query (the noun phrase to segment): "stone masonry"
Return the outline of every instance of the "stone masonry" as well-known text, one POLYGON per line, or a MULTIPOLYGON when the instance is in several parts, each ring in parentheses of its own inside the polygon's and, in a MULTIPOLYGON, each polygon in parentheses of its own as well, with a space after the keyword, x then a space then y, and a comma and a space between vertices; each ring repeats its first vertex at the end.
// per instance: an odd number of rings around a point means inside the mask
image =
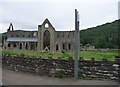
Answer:
MULTIPOLYGON (((39 58, 35 57, 36 56, 30 57, 22 55, 13 56, 9 55, 3 55, 2 62, 3 66, 5 66, 15 71, 20 71, 27 72, 36 73, 40 75, 44 75, 57 77, 59 72, 62 71, 63 78, 64 77, 73 77, 74 73, 74 61, 72 57, 71 56, 68 60, 64 60, 60 57, 56 58, 58 59, 53 59, 52 57, 44 58, 43 59, 41 55, 39 58)), ((104 79, 119 80, 120 74, 120 58, 116 58, 116 60, 114 61, 109 61, 105 58, 104 57, 102 61, 94 60, 94 58, 91 58, 91 60, 85 60, 81 57, 80 56, 79 63, 79 77, 81 77, 89 79, 104 79)))

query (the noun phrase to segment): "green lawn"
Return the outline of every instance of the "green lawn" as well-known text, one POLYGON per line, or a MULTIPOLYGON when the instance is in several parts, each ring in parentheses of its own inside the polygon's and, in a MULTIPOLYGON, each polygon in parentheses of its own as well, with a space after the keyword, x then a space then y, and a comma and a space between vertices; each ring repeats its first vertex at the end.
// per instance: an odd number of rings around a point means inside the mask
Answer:
MULTIPOLYGON (((16 54, 20 54, 29 55, 31 58, 31 56, 35 56, 39 57, 40 55, 44 57, 42 58, 48 58, 48 56, 52 56, 54 58, 58 58, 60 56, 64 59, 68 59, 69 57, 73 57, 74 59, 74 53, 63 53, 65 54, 59 53, 44 53, 29 51, 8 51, 2 50, 4 51, 1 50, 3 54, 10 54, 14 56, 18 55, 16 54)), ((118 56, 118 52, 98 52, 84 51, 80 51, 79 53, 79 57, 84 57, 82 58, 90 60, 91 58, 95 58, 95 60, 102 60, 102 58, 107 58, 109 60, 115 60, 115 56, 118 56)))

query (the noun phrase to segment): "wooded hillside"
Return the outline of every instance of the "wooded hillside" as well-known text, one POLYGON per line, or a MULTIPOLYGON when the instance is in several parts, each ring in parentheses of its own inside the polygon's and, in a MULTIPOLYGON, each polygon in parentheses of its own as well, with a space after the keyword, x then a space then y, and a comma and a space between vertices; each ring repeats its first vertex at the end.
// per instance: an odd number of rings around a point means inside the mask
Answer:
POLYGON ((87 30, 81 30, 80 33, 80 40, 82 45, 84 45, 88 44, 96 46, 96 48, 116 48, 117 50, 118 46, 118 20, 115 21, 111 23, 107 23, 96 27, 85 29, 87 30))

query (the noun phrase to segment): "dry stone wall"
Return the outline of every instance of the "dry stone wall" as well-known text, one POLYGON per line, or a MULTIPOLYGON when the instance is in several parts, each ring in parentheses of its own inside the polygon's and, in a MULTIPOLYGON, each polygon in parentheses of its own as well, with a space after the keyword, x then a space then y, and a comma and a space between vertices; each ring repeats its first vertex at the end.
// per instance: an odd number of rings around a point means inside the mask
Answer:
MULTIPOLYGON (((40 75, 44 75, 57 77, 59 72, 62 71, 62 76, 65 77, 73 77, 74 73, 74 61, 72 57, 71 57, 67 60, 65 60, 60 57, 56 58, 58 59, 53 59, 52 57, 44 58, 43 59, 41 55, 39 58, 38 58, 34 56, 32 57, 31 58, 23 55, 14 56, 8 55, 2 55, 2 62, 3 66, 6 66, 11 69, 15 71, 20 71, 27 72, 36 73, 40 75)), ((102 61, 94 60, 94 58, 91 58, 91 60, 84 60, 81 56, 79 59, 79 77, 83 77, 89 79, 104 79, 119 80, 120 74, 120 58, 117 58, 117 56, 115 61, 109 61, 105 58, 104 57, 102 61)))

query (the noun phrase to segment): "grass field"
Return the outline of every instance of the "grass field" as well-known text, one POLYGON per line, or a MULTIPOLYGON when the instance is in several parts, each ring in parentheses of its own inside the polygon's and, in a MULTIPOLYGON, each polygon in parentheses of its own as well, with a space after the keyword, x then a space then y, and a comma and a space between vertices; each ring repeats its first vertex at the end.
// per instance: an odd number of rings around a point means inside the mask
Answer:
MULTIPOLYGON (((40 57, 38 56, 43 56, 43 58, 48 58, 48 56, 52 56, 54 58, 58 58, 60 56, 64 59, 68 59, 69 57, 73 57, 74 59, 74 53, 63 53, 65 54, 59 53, 44 53, 29 51, 9 51, 1 50, 3 54, 10 54, 14 56, 16 56, 18 54, 22 55, 20 54, 22 54, 30 56, 30 57, 35 56, 40 57)), ((107 58, 109 60, 113 60, 111 61, 115 60, 115 56, 119 56, 118 53, 119 52, 98 52, 84 51, 80 51, 79 53, 79 57, 84 57, 82 58, 90 60, 91 58, 95 58, 95 60, 102 60, 102 58, 107 58)))

